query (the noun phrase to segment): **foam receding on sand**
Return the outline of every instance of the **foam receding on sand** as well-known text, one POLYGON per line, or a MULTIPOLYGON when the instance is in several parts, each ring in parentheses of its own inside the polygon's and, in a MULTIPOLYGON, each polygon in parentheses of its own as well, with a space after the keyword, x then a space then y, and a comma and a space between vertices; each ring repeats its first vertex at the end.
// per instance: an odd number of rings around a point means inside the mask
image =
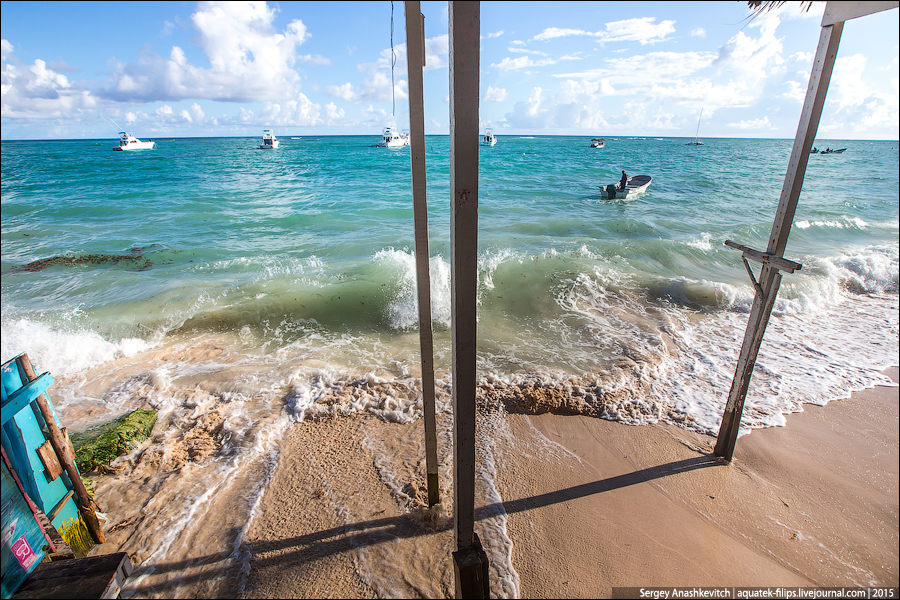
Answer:
MULTIPOLYGON (((610 597, 613 587, 662 586, 897 586, 898 576, 898 387, 881 387, 856 393, 850 398, 788 416, 788 427, 762 429, 739 439, 734 462, 727 464, 710 455, 715 438, 661 422, 637 427, 578 414, 509 414, 500 402, 484 403, 479 414, 476 528, 491 562, 492 597, 610 597)), ((452 416, 444 410, 438 416, 441 505, 427 510, 421 422, 389 423, 366 414, 296 423, 282 445, 284 455, 245 539, 252 556, 245 594, 249 597, 452 597, 452 416)))

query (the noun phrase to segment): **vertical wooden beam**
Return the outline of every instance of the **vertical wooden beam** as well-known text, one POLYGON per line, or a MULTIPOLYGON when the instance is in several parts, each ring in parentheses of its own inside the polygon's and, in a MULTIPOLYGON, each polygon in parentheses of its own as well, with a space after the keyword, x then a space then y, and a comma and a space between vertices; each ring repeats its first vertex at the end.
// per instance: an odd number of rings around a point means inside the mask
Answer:
POLYGON ((424 136, 423 69, 425 62, 424 33, 424 17, 421 13, 420 2, 407 0, 405 4, 410 125, 410 149, 413 196, 420 352, 425 433, 426 468, 429 506, 433 506, 439 502, 438 474, 432 320, 430 287, 428 222, 426 188, 426 150, 424 136))
MULTIPOLYGON (((810 150, 814 142, 837 53, 844 22, 839 22, 822 28, 805 100, 766 252, 779 257, 783 257, 805 175, 810 150)), ((716 456, 732 460, 747 391, 762 340, 781 281, 781 275, 777 268, 767 263, 762 266, 759 279, 762 292, 756 294, 747 327, 714 452, 716 456)))
POLYGON ((477 276, 478 176, 479 73, 480 33, 480 2, 451 1, 449 5, 450 93, 450 149, 451 171, 451 250, 452 360, 454 427, 454 531, 457 551, 453 552, 457 598, 489 598, 487 558, 474 531, 476 391, 476 310, 477 276))

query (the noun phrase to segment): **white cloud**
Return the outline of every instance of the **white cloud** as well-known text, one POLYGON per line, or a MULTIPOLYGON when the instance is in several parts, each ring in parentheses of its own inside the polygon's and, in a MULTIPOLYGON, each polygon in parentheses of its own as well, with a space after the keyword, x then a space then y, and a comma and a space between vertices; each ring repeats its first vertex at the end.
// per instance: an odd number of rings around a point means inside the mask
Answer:
POLYGON ((484 96, 483 100, 487 102, 502 102, 506 100, 508 96, 507 90, 503 88, 497 88, 489 86, 484 96))
POLYGON ((551 65, 556 64, 556 60, 548 58, 535 61, 528 56, 521 56, 523 57, 513 58, 507 57, 498 63, 491 64, 491 66, 503 70, 516 70, 551 65))
POLYGON ((325 87, 326 93, 345 100, 353 102, 357 101, 358 97, 350 81, 339 86, 330 85, 325 87))
POLYGON ((666 20, 655 24, 655 17, 642 17, 612 22, 604 24, 607 29, 594 32, 578 29, 550 27, 533 37, 533 40, 547 40, 560 37, 577 36, 589 36, 598 38, 602 42, 620 42, 635 41, 644 44, 660 42, 666 40, 667 36, 675 31, 675 21, 666 20))
POLYGON ((546 40, 555 38, 580 35, 589 36, 596 36, 600 35, 600 32, 595 33, 578 29, 565 28, 549 27, 539 34, 536 35, 531 39, 536 40, 546 40))
POLYGON ((63 118, 75 116, 95 108, 97 101, 84 86, 72 84, 66 76, 50 68, 44 60, 36 59, 33 64, 27 65, 12 54, 14 46, 3 39, 2 48, 4 56, 0 78, 2 112, 3 119, 63 118))
POLYGON ((866 58, 860 54, 845 57, 837 56, 828 92, 828 101, 837 103, 840 108, 851 106, 859 106, 867 101, 872 92, 864 82, 862 76, 866 66, 866 58))
POLYGON ((858 134, 864 134, 874 139, 896 139, 898 135, 898 114, 900 114, 900 101, 896 76, 891 81, 893 93, 885 93, 868 86, 863 76, 866 69, 867 60, 865 56, 857 54, 845 57, 837 57, 820 126, 820 131, 829 132, 837 129, 850 130, 858 134))
POLYGON ((548 56, 548 54, 544 52, 533 50, 529 50, 524 48, 512 47, 507 48, 508 52, 527 54, 542 56, 548 56))
POLYGON ((341 108, 338 107, 332 102, 325 105, 326 115, 325 120, 326 124, 334 124, 344 119, 345 115, 345 111, 341 108))
POLYGON ((804 102, 808 85, 808 83, 790 80, 783 84, 788 88, 785 92, 779 95, 779 97, 789 99, 799 103, 804 102))
POLYGON ((773 13, 767 13, 750 22, 750 27, 760 28, 759 38, 753 38, 740 31, 719 49, 719 54, 713 65, 721 73, 727 73, 745 89, 760 89, 760 83, 766 79, 785 62, 780 53, 783 49, 781 39, 775 36, 776 29, 780 22, 779 18, 773 13))
MULTIPOLYGON (((293 66, 298 59, 294 50, 310 36, 301 20, 294 20, 280 33, 273 28, 275 10, 262 1, 241 2, 200 2, 190 21, 198 32, 197 42, 210 64, 210 68, 202 68, 190 64, 181 48, 174 45, 168 59, 146 52, 140 54, 136 63, 120 64, 100 95, 118 101, 134 101, 177 100, 189 98, 205 98, 229 101, 248 101, 292 97, 299 92, 300 78, 293 66)), ((308 61, 319 62, 324 59, 310 56, 308 61)))
POLYGON ((729 127, 744 130, 774 130, 776 129, 769 120, 767 116, 751 120, 743 120, 739 122, 726 124, 729 127))
POLYGON ((320 105, 310 101, 302 92, 294 99, 277 102, 265 102, 259 118, 264 122, 275 126, 310 126, 321 124, 320 117, 320 105))
POLYGON ((706 36, 706 32, 704 28, 700 27, 695 27, 690 33, 691 37, 696 37, 705 38, 706 36))
POLYGON ((689 52, 685 53, 667 52, 655 52, 642 55, 635 55, 623 58, 606 58, 607 68, 595 69, 573 73, 557 74, 556 77, 596 79, 606 78, 642 88, 649 87, 655 81, 669 81, 690 75, 713 64, 716 54, 708 52, 689 52), (641 77, 635 78, 634 73, 640 73, 641 77))
POLYGON ((502 30, 492 33, 489 33, 487 37, 488 39, 495 38, 502 36, 504 33, 505 32, 502 30))
POLYGON ((600 131, 606 129, 609 125, 604 115, 603 106, 605 98, 615 93, 613 86, 607 81, 583 81, 568 80, 561 83, 559 90, 554 94, 548 94, 546 90, 539 87, 533 88, 527 101, 515 103, 512 112, 505 113, 504 124, 514 129, 537 130, 557 130, 561 131, 582 130, 600 131))
POLYGON ((614 22, 606 24, 607 32, 600 36, 602 41, 636 41, 643 45, 664 41, 668 35, 675 32, 675 21, 665 20, 658 24, 654 23, 655 17, 644 17, 614 22))
POLYGON ((12 44, 6 39, 2 39, 0 42, 0 59, 5 62, 8 58, 8 57, 12 55, 14 48, 12 44))
POLYGON ((315 66, 330 66, 334 63, 332 60, 326 57, 319 55, 314 55, 306 54, 308 55, 297 56, 296 59, 297 61, 315 66))

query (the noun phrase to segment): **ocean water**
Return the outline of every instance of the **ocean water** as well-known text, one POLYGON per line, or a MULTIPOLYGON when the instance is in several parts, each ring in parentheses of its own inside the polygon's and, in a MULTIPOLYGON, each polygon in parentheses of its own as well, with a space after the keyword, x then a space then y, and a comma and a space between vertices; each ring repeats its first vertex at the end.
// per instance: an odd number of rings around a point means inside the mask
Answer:
MULTIPOLYGON (((279 438, 298 420, 368 412, 387 422, 408 423, 422 417, 409 150, 375 148, 376 136, 287 138, 276 151, 259 151, 256 138, 158 139, 155 151, 112 152, 115 140, 2 142, 2 360, 27 352, 39 371, 50 371, 57 380, 51 395, 63 424, 78 431, 147 404, 161 411, 152 442, 125 460, 146 479, 106 511, 126 515, 126 501, 144 506, 128 546, 145 566, 187 554, 204 523, 220 537, 202 542, 231 549, 238 571, 247 559, 239 544, 277 462, 279 438), (211 507, 227 496, 228 510, 211 507)), ((509 410, 574 412, 636 425, 665 421, 715 436, 754 295, 739 252, 723 245, 726 238, 763 250, 766 246, 792 144, 790 140, 707 139, 699 148, 680 138, 608 138, 605 149, 589 148, 590 137, 498 136, 498 145, 480 149, 479 217, 478 364, 482 397, 505 401, 509 410), (599 187, 618 181, 621 170, 654 177, 648 192, 630 200, 602 200, 599 187)), ((880 371, 898 363, 898 143, 818 139, 817 147, 848 148, 844 154, 811 156, 786 254, 803 268, 785 278, 762 346, 744 412, 743 430, 784 425, 786 414, 845 397, 853 390, 891 382, 880 371)), ((439 408, 448 414, 451 358, 449 145, 447 136, 426 136, 431 284, 439 408)), ((137 579, 148 584, 154 569, 144 567, 137 579)))

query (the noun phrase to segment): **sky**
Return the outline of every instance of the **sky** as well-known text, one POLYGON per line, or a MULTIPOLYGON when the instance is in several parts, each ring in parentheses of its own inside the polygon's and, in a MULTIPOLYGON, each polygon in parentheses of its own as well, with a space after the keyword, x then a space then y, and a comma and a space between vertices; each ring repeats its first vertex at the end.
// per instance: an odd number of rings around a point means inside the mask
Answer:
MULTIPOLYGON (((409 127, 404 2, 380 0, 353 2, 23 2, 0 2, 2 62, 0 136, 3 140, 110 138, 123 129, 143 138, 261 135, 262 129, 272 128, 278 136, 327 135, 379 135, 384 126, 409 127)), ((807 10, 797 1, 754 18, 746 2, 485 2, 481 2, 480 82, 480 125, 500 135, 549 135, 694 137, 750 138, 794 138, 819 36, 824 1, 807 10)), ((899 139, 898 8, 846 22, 818 133, 820 139, 899 139)), ((421 2, 425 18, 426 62, 424 77, 426 135, 449 133, 449 77, 448 2, 421 2)))

